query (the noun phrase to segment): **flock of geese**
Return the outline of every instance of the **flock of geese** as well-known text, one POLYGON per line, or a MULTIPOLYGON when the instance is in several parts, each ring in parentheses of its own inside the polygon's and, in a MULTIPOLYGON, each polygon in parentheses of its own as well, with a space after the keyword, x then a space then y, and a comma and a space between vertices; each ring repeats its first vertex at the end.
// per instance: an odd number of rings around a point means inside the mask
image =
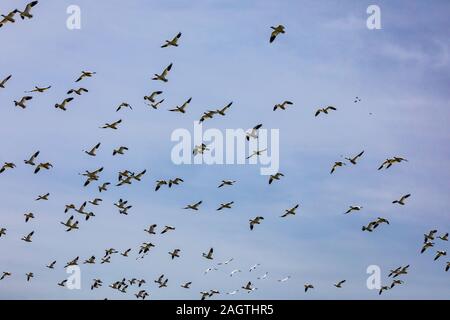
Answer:
MULTIPOLYGON (((60 223, 66 232, 74 232, 91 219, 95 218, 94 208, 102 203, 103 199, 97 197, 79 204, 65 204, 64 214, 74 213, 60 223)), ((100 259, 93 255, 83 261, 78 256, 63 264, 64 268, 81 264, 110 264, 116 256, 129 257, 133 251, 137 253, 137 259, 144 259, 156 245, 152 242, 144 242, 135 248, 127 248, 122 251, 111 248, 105 249, 104 255, 99 255, 100 259)), ((145 279, 123 278, 109 284, 108 287, 119 292, 126 293, 134 287, 134 296, 138 299, 145 299, 151 295, 144 287, 147 283, 145 279)), ((112 182, 102 181, 101 176, 104 166, 93 170, 87 170, 78 174, 84 178, 83 187, 93 184, 97 184, 98 193, 107 192, 112 182)), ((143 181, 147 169, 137 171, 127 170, 118 172, 115 186, 119 187, 143 181)), ((41 156, 40 151, 35 151, 29 158, 24 160, 25 165, 33 167, 34 174, 53 168, 53 164, 41 156)), ((23 11, 16 9, 1 17, 0 28, 9 23, 14 23, 16 14, 20 15, 21 19, 32 18, 31 9, 37 5, 39 1, 33 1, 26 5, 23 11)), ((399 277, 408 273, 409 265, 390 270, 389 277, 393 279, 390 285, 384 285, 379 289, 379 294, 404 283, 399 277)), ((25 91, 26 95, 14 101, 14 106, 25 110, 33 98, 32 94, 41 94, 51 89, 51 86, 35 87, 31 90, 25 91)), ((67 96, 59 103, 55 103, 55 108, 66 112, 75 95, 79 96, 90 91, 83 87, 74 87, 67 91, 67 96)), ((425 234, 421 254, 435 246, 435 240, 448 241, 448 233, 436 236, 437 230, 432 230, 425 234)), ((251 293, 258 289, 257 282, 268 278, 268 271, 254 281, 245 281, 240 288, 227 292, 228 296, 241 292, 251 293)), ((345 161, 337 161, 332 165, 330 174, 347 165, 355 166, 364 154, 364 150, 353 156, 345 157, 345 161)), ((170 189, 185 183, 181 177, 155 180, 154 192, 164 187, 170 189)), ((202 122, 217 116, 224 116, 234 102, 230 102, 216 110, 205 110, 198 121, 202 122)), ((158 109, 165 100, 159 98, 163 91, 158 90, 144 96, 144 102, 153 109, 158 109)), ((164 225, 158 230, 158 224, 152 224, 142 231, 150 235, 167 234, 176 230, 176 226, 164 225)), ((408 160, 398 155, 384 160, 377 168, 386 170, 408 160)), ((362 226, 362 231, 373 232, 382 224, 389 225, 387 218, 379 217, 362 226)), ((167 83, 174 64, 172 62, 159 73, 154 74, 153 80, 167 83)), ((127 215, 134 206, 124 199, 119 199, 114 205, 122 215, 127 215)), ((284 25, 272 26, 269 40, 270 44, 280 35, 286 33, 284 25)), ((172 38, 165 41, 160 48, 178 47, 182 35, 180 31, 172 38)), ((192 100, 191 96, 181 104, 167 110, 176 113, 185 114, 192 100)), ((257 124, 246 133, 245 140, 258 139, 258 132, 263 124, 257 124)), ((296 204, 281 213, 280 218, 287 218, 295 216, 301 205, 296 204)), ((251 231, 264 222, 264 216, 254 216, 247 221, 251 231)), ((95 76, 96 72, 83 70, 74 80, 75 84, 95 76)), ((152 282, 159 288, 169 287, 169 278, 162 274, 152 282)), ((216 271, 235 261, 231 258, 205 270, 204 275, 216 271)), ((325 106, 317 109, 313 116, 327 115, 338 109, 333 106, 325 106)), ((182 209, 197 212, 202 209, 203 199, 186 205, 182 209)), ((273 111, 285 111, 295 104, 287 100, 273 106, 273 111)), ((123 119, 104 123, 100 128, 105 129, 118 130, 123 119)), ((201 300, 221 294, 220 290, 212 289, 200 291, 201 300)), ((83 152, 90 157, 96 157, 101 147, 101 141, 83 152)), ((269 176, 268 184, 279 183, 285 176, 282 172, 277 173, 269 176)), ((195 156, 209 151, 208 145, 202 144, 194 147, 192 152, 195 156)), ((184 251, 180 248, 173 248, 168 254, 171 260, 179 259, 184 251)), ((17 167, 14 162, 5 162, 0 168, 0 175, 17 167)), ((128 150, 127 146, 119 146, 112 150, 112 156, 125 155, 128 150)), ((214 260, 215 252, 212 247, 198 256, 208 260, 214 260)), ((406 194, 391 202, 394 204, 404 206, 412 194, 406 194)), ((234 200, 218 204, 217 211, 232 209, 234 200)), ((350 205, 345 214, 353 214, 364 209, 362 205, 350 205)), ((225 179, 218 184, 217 188, 232 187, 237 181, 225 179)), ((20 240, 31 244, 36 231, 29 231, 20 240)), ((90 286, 91 291, 104 285, 103 279, 95 278, 90 286)), ((126 109, 134 110, 128 102, 122 102, 114 109, 118 112, 126 109)), ((9 75, 0 81, 0 89, 5 89, 13 75, 9 75)), ((33 212, 24 214, 25 224, 37 218, 33 212)), ((50 201, 50 192, 38 196, 35 201, 50 201)), ((446 251, 437 249, 434 261, 446 256, 446 251)), ((23 275, 28 283, 35 277, 35 273, 30 271, 23 275)), ((332 284, 336 288, 342 289, 347 282, 345 279, 332 284)), ((12 271, 3 271, 0 277, 0 281, 12 276, 12 271)), ((255 274, 255 270, 261 268, 259 262, 248 269, 249 274, 255 274)), ((191 289, 192 280, 177 285, 184 289, 191 289)), ((228 275, 233 278, 243 271, 241 269, 233 269, 228 275)), ((304 293, 316 288, 310 283, 304 283, 304 293)), ((260 156, 266 149, 254 151, 248 158, 260 156)), ((7 236, 7 227, 0 227, 0 238, 7 236)), ((49 269, 54 269, 57 264, 56 259, 45 266, 49 269)), ((276 280, 281 284, 291 279, 290 275, 276 280)), ((63 280, 56 285, 63 287, 67 286, 67 280, 63 280)), ((450 262, 446 261, 445 271, 449 270, 450 262)), ((362 98, 356 97, 354 103, 360 102, 362 98)))

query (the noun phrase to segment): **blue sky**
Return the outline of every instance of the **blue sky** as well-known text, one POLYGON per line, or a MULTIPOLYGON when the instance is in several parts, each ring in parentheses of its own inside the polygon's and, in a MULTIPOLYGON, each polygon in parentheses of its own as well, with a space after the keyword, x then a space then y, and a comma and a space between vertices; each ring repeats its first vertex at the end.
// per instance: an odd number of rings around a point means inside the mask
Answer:
MULTIPOLYGON (((420 256, 423 233, 436 228, 440 234, 450 231, 448 190, 450 185, 449 83, 450 72, 448 1, 376 1, 381 9, 382 30, 366 29, 368 1, 126 1, 42 1, 33 9, 35 18, 6 25, 0 29, 3 53, 0 62, 0 78, 13 74, 5 89, 0 89, 0 162, 15 161, 17 168, 0 175, 1 213, 0 226, 9 230, 0 240, 0 271, 11 271, 13 276, 0 282, 1 299, 71 299, 134 298, 136 287, 123 294, 106 287, 121 278, 145 278, 151 299, 198 299, 200 290, 233 291, 251 280, 259 290, 232 296, 245 299, 379 299, 378 292, 366 289, 366 267, 379 264, 385 281, 389 269, 410 263, 410 273, 404 277, 405 284, 383 294, 381 298, 449 299, 448 273, 444 272, 446 257, 433 261, 435 249, 448 250, 448 243, 436 240, 436 247, 420 256), (211 166, 173 165, 170 158, 172 131, 179 128, 193 129, 193 123, 206 110, 222 106, 233 100, 228 115, 205 122, 204 128, 249 128, 258 123, 280 130, 280 170, 286 177, 270 187, 257 166, 243 165, 211 166), (118 170, 148 171, 142 182, 100 194, 103 201, 92 220, 80 223, 80 231, 66 233, 59 222, 68 218, 63 212, 65 203, 79 203, 99 196, 95 184, 84 189, 79 172, 105 166, 101 181, 115 181, 118 170), (94 254, 98 260, 109 246, 121 250, 133 247, 132 257, 113 256, 110 265, 82 266, 82 290, 66 290, 55 285, 67 276, 62 265, 77 256, 84 260, 94 254), (66 113, 52 107, 64 98, 82 69, 97 71, 96 76, 78 83, 90 91, 72 102, 66 113), (40 149, 40 160, 53 162, 54 169, 36 175, 21 161, 40 149), (12 102, 37 85, 53 85, 47 93, 35 94, 26 110, 18 110, 12 102), (66 29, 66 8, 73 3, 81 6, 81 30, 66 29), (214 265, 200 255, 212 246, 215 250, 215 263, 234 257, 232 264, 203 276, 204 269, 214 265), (365 154, 357 166, 340 168, 332 175, 328 174, 333 162, 365 150, 365 154), (165 102, 159 111, 144 106, 143 95, 162 89, 165 102), (153 192, 155 180, 181 176, 186 182, 175 188, 153 192), (152 223, 177 226, 174 233, 150 237, 142 230, 152 223), (385 158, 396 155, 405 156, 409 161, 383 171, 375 170, 385 158), (371 233, 361 232, 361 226, 382 215, 391 221, 371 233), (135 261, 136 248, 145 241, 156 243, 156 248, 143 260, 135 261), (157 83, 150 78, 173 61, 168 84, 157 83), (173 114, 166 111, 189 97, 193 98, 186 115, 173 114), (128 216, 119 215, 113 203, 125 197, 133 206, 128 216), (270 25, 284 24, 286 32, 269 45, 270 25), (159 45, 181 31, 180 47, 161 49, 159 45), (339 110, 327 116, 313 117, 317 107, 332 104, 339 110), (120 129, 114 132, 97 128, 118 118, 124 119, 120 129), (152 281, 163 273, 169 278, 169 288, 157 289, 152 281), (198 213, 186 212, 182 206, 202 199, 204 203, 198 213), (295 105, 286 111, 272 112, 273 105, 287 99, 295 105), (300 206, 296 216, 282 219, 278 215, 298 202, 300 206), (102 141, 98 156, 92 159, 81 151, 102 141), (406 193, 413 194, 405 207, 392 205, 391 201, 406 193), (266 219, 250 233, 247 220, 260 214, 266 219), (112 157, 112 148, 126 144, 130 150, 123 157, 112 157), (364 210, 351 216, 342 215, 350 204, 364 205, 364 210), (235 201, 234 209, 219 213, 214 209, 225 201, 235 201), (89 288, 93 278, 101 278, 106 286, 92 292, 89 288), (216 189, 222 179, 238 180, 234 187, 216 189), (167 251, 180 247, 182 257, 171 261, 167 251), (116 106, 126 100, 134 109, 115 112, 116 106), (31 245, 19 239, 32 230, 36 231, 31 245), (33 211, 37 218, 25 225, 23 213, 33 211), (36 195, 51 192, 48 202, 35 202, 36 195), (342 290, 335 289, 332 284, 344 278, 348 281, 342 290), (302 286, 311 282, 316 288, 305 295, 302 286), (190 291, 178 287, 184 281, 193 281, 190 291), (35 279, 27 284, 24 273, 34 271, 35 279), (45 264, 57 259, 56 270, 47 270, 45 264), (232 279, 228 274, 233 269, 244 270, 232 279), (246 270, 256 263, 262 264, 254 273, 246 270), (290 275, 291 279, 283 284, 275 281, 290 275), (268 280, 255 279, 268 271, 268 280), (355 95, 363 100, 353 104, 355 95)), ((2 2, 0 11, 5 14, 23 2, 2 2)))

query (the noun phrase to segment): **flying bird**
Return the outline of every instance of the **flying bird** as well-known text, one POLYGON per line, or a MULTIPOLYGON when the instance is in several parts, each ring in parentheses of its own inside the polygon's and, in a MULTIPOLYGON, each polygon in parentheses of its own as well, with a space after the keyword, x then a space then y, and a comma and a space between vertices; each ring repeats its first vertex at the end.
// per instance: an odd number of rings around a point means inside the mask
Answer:
POLYGON ((260 224, 261 220, 265 219, 264 218, 260 216, 255 217, 254 219, 250 219, 249 221, 250 225, 250 230, 253 230, 254 226, 255 225, 260 224))
POLYGON ((179 47, 178 46, 178 41, 180 38, 182 34, 180 31, 175 37, 170 40, 165 40, 165 44, 162 45, 161 48, 165 48, 171 46, 179 47))
POLYGON ((80 76, 77 78, 75 82, 79 82, 80 81, 84 78, 91 77, 95 74, 96 74, 96 72, 86 71, 82 71, 80 76))
POLYGON ((20 107, 20 108, 24 109, 28 106, 26 106, 26 102, 32 99, 34 97, 30 96, 26 96, 22 97, 19 101, 14 100, 14 103, 16 107, 20 107))
POLYGON ((396 204, 405 205, 404 201, 410 197, 412 195, 410 194, 405 194, 407 195, 403 195, 400 199, 396 200, 395 200, 391 203, 396 204))
POLYGON ((34 153, 28 160, 24 160, 24 163, 30 165, 34 166, 35 164, 34 162, 35 160, 38 156, 40 152, 41 151, 38 151, 34 153))
POLYGON ((363 207, 361 206, 349 206, 349 209, 343 214, 348 214, 352 212, 353 211, 359 211, 363 209, 363 207))
POLYGON ((91 156, 96 156, 96 153, 99 148, 101 144, 100 142, 98 143, 88 151, 83 151, 87 154, 91 156))
POLYGON ((120 111, 123 108, 130 108, 128 109, 132 110, 132 108, 130 104, 126 102, 123 102, 117 107, 116 112, 120 111))
POLYGON ((234 204, 234 201, 230 201, 232 202, 225 203, 221 203, 219 208, 215 210, 219 211, 223 209, 231 209, 232 204, 234 204))
POLYGON ((85 92, 85 93, 89 92, 88 90, 82 87, 81 87, 77 89, 71 89, 66 93, 69 95, 73 93, 75 93, 77 95, 83 95, 81 94, 85 92))
POLYGON ((183 208, 184 209, 189 209, 197 211, 199 206, 202 202, 203 201, 199 201, 193 204, 190 204, 183 208))
POLYGON ((214 252, 213 248, 210 248, 208 252, 206 253, 202 253, 202 256, 207 259, 212 260, 213 258, 213 250, 214 252))
POLYGON ((286 109, 289 105, 293 105, 293 102, 286 100, 281 103, 277 104, 273 107, 273 111, 276 111, 277 109, 286 110, 286 109))
POLYGON ((337 283, 333 285, 337 288, 342 288, 342 283, 343 285, 346 281, 347 280, 342 280, 337 283))
POLYGON ((349 161, 351 164, 355 165, 357 163, 357 159, 361 157, 364 153, 364 151, 361 151, 360 153, 355 156, 351 158, 346 157, 345 159, 349 161))
POLYGON ((284 214, 281 217, 283 218, 288 216, 289 215, 294 215, 296 214, 296 210, 299 206, 299 204, 296 204, 295 206, 289 209, 286 209, 284 214))
POLYGON ((31 13, 31 10, 34 6, 38 4, 38 1, 33 1, 29 3, 28 3, 23 11, 17 10, 17 11, 20 15, 21 19, 23 20, 26 18, 30 19, 34 17, 33 16, 31 13))
POLYGON ((246 133, 246 140, 249 141, 251 137, 252 138, 257 139, 258 137, 258 131, 262 126, 262 124, 259 124, 255 126, 250 130, 251 131, 246 133))
POLYGON ((191 102, 192 98, 190 98, 186 100, 181 106, 177 106, 173 109, 169 109, 169 111, 174 112, 179 112, 184 114, 187 111, 185 110, 189 103, 191 102))
POLYGON ((218 187, 219 188, 220 188, 224 186, 231 186, 237 181, 233 180, 222 180, 222 181, 218 187))
POLYGON ((71 102, 74 98, 72 97, 68 97, 70 98, 65 98, 60 104, 56 103, 55 106, 56 109, 60 109, 64 111, 68 110, 67 109, 66 107, 70 101, 71 102))
POLYGON ((338 109, 333 106, 328 106, 324 108, 320 108, 316 111, 315 116, 316 118, 320 113, 329 114, 327 113, 331 110, 335 111, 338 109))
POLYGON ((272 43, 276 38, 279 34, 284 34, 285 32, 285 27, 283 25, 279 25, 275 27, 273 26, 269 27, 274 31, 272 31, 269 42, 272 43))
POLYGON ((273 184, 271 183, 275 180, 280 180, 280 177, 284 177, 284 174, 280 172, 278 172, 274 175, 270 175, 269 180, 269 184, 273 184))
MULTIPOLYGON (((0 81, 0 88, 5 88, 5 84, 11 79, 12 75, 8 75, 7 77, 0 81)), ((0 28, 1 26, 1 21, 0 23, 0 28)))
POLYGON ((108 128, 116 130, 118 129, 117 127, 122 121, 122 119, 120 119, 112 123, 105 123, 105 125, 100 128, 106 129, 108 128))
POLYGON ((334 171, 335 171, 337 167, 341 167, 347 164, 343 163, 345 162, 338 161, 336 162, 335 162, 330 172, 331 175, 334 171))
POLYGON ((159 80, 164 82, 168 82, 167 76, 172 67, 173 64, 171 63, 165 68, 161 74, 154 74, 154 78, 153 76, 152 80, 159 80))
POLYGON ((35 86, 34 89, 33 89, 29 91, 25 91, 25 93, 42 93, 50 89, 51 87, 52 86, 42 87, 35 86))

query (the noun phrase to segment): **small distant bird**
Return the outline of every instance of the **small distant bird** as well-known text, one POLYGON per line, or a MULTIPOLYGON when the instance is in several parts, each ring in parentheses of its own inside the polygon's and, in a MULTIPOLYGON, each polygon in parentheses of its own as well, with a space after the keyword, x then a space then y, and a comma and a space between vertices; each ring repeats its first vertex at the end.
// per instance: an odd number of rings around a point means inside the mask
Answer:
POLYGON ((173 64, 171 63, 165 68, 161 74, 154 74, 154 78, 153 76, 152 80, 159 80, 164 82, 168 82, 167 76, 172 67, 173 64))
POLYGON ((38 93, 42 93, 50 89, 51 87, 52 86, 42 87, 35 86, 34 89, 33 89, 29 91, 25 91, 25 93, 32 93, 36 92, 38 93))
POLYGON ((28 213, 24 214, 25 220, 25 222, 27 222, 31 219, 34 219, 35 218, 34 214, 30 212, 31 213, 28 213))
POLYGON ((132 108, 130 104, 126 102, 123 102, 117 107, 116 112, 120 111, 123 108, 130 108, 128 109, 132 110, 132 108))
POLYGON ((398 279, 394 280, 393 281, 391 284, 390 289, 392 289, 395 285, 399 285, 405 283, 401 280, 398 279))
POLYGON ((223 187, 224 186, 229 186, 233 185, 236 181, 232 180, 222 180, 222 181, 218 187, 219 188, 223 187))
POLYGON ((263 152, 267 151, 267 148, 261 150, 257 150, 253 151, 251 155, 245 158, 248 159, 249 159, 253 157, 254 156, 258 157, 258 156, 262 155, 263 152))
POLYGON ((100 198, 95 198, 92 200, 88 201, 90 204, 95 205, 99 205, 100 203, 100 202, 104 201, 100 198))
POLYGON ((202 256, 207 259, 212 260, 213 258, 213 250, 214 252, 213 248, 210 248, 208 252, 206 253, 202 253, 202 256))
POLYGON ((144 96, 144 100, 148 100, 150 103, 154 103, 157 101, 155 100, 156 96, 157 96, 163 93, 163 91, 156 91, 152 92, 149 96, 144 96))
POLYGON ((435 239, 435 235, 437 232, 437 230, 431 230, 427 233, 429 234, 424 234, 424 243, 430 240, 434 240, 435 239))
POLYGON ((192 98, 190 98, 186 100, 181 106, 177 106, 173 109, 169 109, 169 111, 174 112, 186 113, 186 110, 185 110, 189 103, 191 102, 192 98))
POLYGON ((217 115, 218 114, 222 116, 225 116, 225 111, 230 108, 233 103, 234 102, 229 102, 228 104, 221 109, 217 109, 214 111, 217 115))
POLYGON ((347 164, 343 163, 345 162, 338 161, 336 162, 335 162, 330 172, 331 175, 334 171, 335 171, 337 167, 341 167, 347 164))
POLYGON ((96 72, 86 71, 82 71, 80 77, 74 82, 78 82, 80 81, 84 78, 88 77, 92 77, 92 76, 97 73, 96 72))
MULTIPOLYGON (((8 75, 7 77, 0 81, 0 88, 5 88, 5 84, 11 79, 12 75, 8 75)), ((0 23, 1 25, 1 21, 0 23)))
POLYGON ((450 261, 448 261, 447 263, 446 261, 446 266, 445 270, 446 272, 449 271, 450 267, 450 261))
POLYGON ((273 30, 270 37, 270 43, 272 43, 276 38, 279 34, 284 34, 285 32, 285 27, 283 25, 279 25, 275 27, 273 26, 271 26, 272 31, 273 30))
POLYGON ((270 175, 269 180, 269 184, 273 184, 271 183, 275 180, 280 180, 280 177, 284 177, 284 174, 279 172, 274 175, 270 175))
POLYGON ((187 206, 182 209, 190 209, 195 210, 197 211, 199 206, 202 202, 203 201, 199 201, 196 203, 187 205, 187 206))
POLYGON ((117 126, 122 122, 122 119, 120 119, 112 123, 106 123, 100 128, 104 129, 108 129, 108 128, 110 129, 117 130, 117 126))
POLYGON ((223 262, 219 262, 218 265, 226 265, 233 261, 234 259, 235 258, 231 258, 223 262))
POLYGON ((187 289, 189 289, 191 284, 193 283, 191 282, 187 282, 183 284, 182 283, 181 287, 187 289))
POLYGON ((395 200, 391 203, 396 204, 405 205, 404 201, 412 195, 410 194, 405 194, 407 195, 403 195, 399 200, 395 200))
POLYGON ((128 255, 131 250, 131 248, 128 249, 121 253, 119 254, 125 257, 128 257, 128 255))
POLYGON ((128 149, 128 148, 124 146, 120 146, 119 148, 113 150, 113 156, 117 155, 115 154, 119 154, 123 155, 125 150, 126 152, 128 149))
POLYGON ((343 214, 348 214, 352 212, 353 211, 359 211, 364 208, 361 206, 349 206, 349 209, 343 214))
POLYGON ((399 157, 398 156, 391 158, 387 158, 378 168, 378 170, 381 170, 383 168, 387 169, 391 167, 394 163, 400 163, 404 161, 407 162, 408 160, 402 157, 399 157))
POLYGON ((306 292, 310 289, 312 289, 315 287, 311 284, 305 284, 304 287, 305 292, 306 292))
POLYGON ((257 267, 261 265, 258 263, 254 265, 249 268, 249 272, 251 272, 257 268, 257 267))
POLYGON ((357 159, 361 157, 364 153, 364 151, 361 151, 361 152, 352 158, 345 157, 347 158, 344 158, 354 165, 357 163, 357 159))
POLYGON ((381 295, 383 291, 386 291, 390 289, 390 287, 386 286, 381 286, 380 290, 379 291, 379 295, 381 295))
POLYGON ((211 150, 207 147, 207 145, 203 143, 200 145, 198 145, 194 146, 193 151, 194 152, 192 152, 194 156, 198 154, 202 154, 206 151, 207 151, 211 150))
POLYGON ((26 273, 27 280, 28 282, 34 277, 34 273, 32 272, 28 272, 30 273, 26 273))
POLYGON ((12 23, 16 22, 15 21, 14 17, 18 10, 17 9, 10 12, 6 15, 2 15, 0 16, 4 19, 0 20, 0 28, 5 24, 9 22, 12 23))
POLYGON ((347 280, 342 280, 337 283, 333 285, 337 288, 342 288, 342 283, 343 285, 346 281, 347 280))
POLYGON ((215 210, 219 211, 226 208, 229 209, 231 209, 232 204, 234 204, 234 201, 230 201, 232 202, 225 203, 221 203, 219 208, 215 210))
POLYGON ((54 269, 54 267, 56 263, 56 261, 51 262, 49 265, 45 266, 50 269, 54 269))
POLYGON ((150 234, 156 234, 155 231, 155 230, 157 226, 156 224, 153 224, 149 226, 148 229, 144 229, 144 231, 150 234))
POLYGON ((268 272, 266 272, 261 276, 256 278, 259 280, 265 280, 268 276, 268 272))
POLYGON ((296 204, 295 206, 289 209, 286 209, 284 214, 281 217, 283 218, 289 215, 294 215, 296 214, 296 210, 299 206, 299 204, 296 204))
POLYGON ((286 110, 287 106, 292 105, 294 104, 290 101, 286 100, 279 104, 277 104, 273 107, 273 111, 276 111, 277 109, 286 110))
POLYGON ((34 17, 33 16, 31 13, 31 10, 34 6, 38 4, 38 1, 33 1, 29 3, 28 3, 23 11, 17 10, 17 11, 20 15, 21 19, 23 20, 26 18, 30 19, 34 17))
POLYGON ((361 97, 360 99, 357 95, 354 100, 354 104, 355 103, 361 102, 361 97))
POLYGON ((435 255, 434 261, 438 260, 441 256, 445 256, 447 255, 446 251, 443 251, 437 250, 436 257, 435 255))
POLYGON ((444 235, 440 236, 438 236, 438 240, 439 239, 443 241, 448 241, 448 239, 449 233, 445 233, 444 235))
POLYGON ((154 103, 147 104, 147 105, 152 107, 154 109, 158 109, 158 106, 164 102, 165 100, 166 99, 161 99, 161 100, 154 103))
POLYGON ((426 241, 423 245, 421 250, 420 252, 421 254, 425 252, 428 248, 430 248, 434 246, 434 242, 428 241, 426 241))
POLYGON ((257 139, 258 137, 258 131, 262 126, 262 124, 259 124, 255 126, 250 130, 251 131, 246 133, 246 140, 249 141, 251 137, 252 138, 257 139))
POLYGON ((28 160, 24 160, 24 163, 30 165, 34 166, 35 164, 35 160, 38 156, 40 152, 41 151, 38 151, 34 153, 28 160))
POLYGON ((68 280, 66 279, 58 283, 58 286, 65 287, 68 280))
POLYGON ((2 173, 7 169, 13 169, 17 166, 14 163, 10 162, 5 162, 3 166, 0 169, 0 173, 2 173))
POLYGON ((255 225, 260 224, 261 220, 265 219, 261 216, 258 216, 253 219, 251 219, 249 220, 250 226, 250 230, 253 230, 254 226, 255 225))
POLYGON ((155 191, 158 191, 161 187, 163 185, 167 185, 167 181, 163 180, 157 180, 156 183, 155 191))
POLYGON ((43 163, 40 163, 37 165, 35 171, 34 169, 34 174, 36 174, 42 169, 51 170, 49 169, 54 167, 53 166, 51 163, 47 162, 43 163))
POLYGON ((39 195, 38 198, 35 199, 35 201, 46 200, 48 200, 48 198, 50 194, 51 193, 47 193, 43 195, 39 195))
POLYGON ((163 234, 169 231, 171 231, 175 230, 175 227, 171 226, 168 226, 166 225, 161 232, 161 234, 163 234))
POLYGON ((173 184, 174 185, 179 185, 180 182, 184 182, 184 180, 178 177, 174 179, 169 179, 168 183, 168 187, 171 188, 173 184))
POLYGON ((165 44, 162 45, 161 48, 165 48, 171 46, 179 47, 178 46, 178 41, 180 38, 182 34, 180 31, 172 40, 165 40, 165 44))
POLYGON ((6 234, 7 229, 5 228, 0 228, 0 238, 3 236, 7 235, 6 234))
POLYGON ((55 108, 60 109, 64 111, 68 110, 66 108, 66 107, 70 101, 71 102, 74 98, 72 97, 68 97, 70 98, 65 98, 61 103, 61 104, 56 103, 55 106, 55 108))
POLYGON ((14 100, 14 103, 16 107, 21 107, 23 109, 27 108, 26 107, 26 102, 32 99, 34 97, 30 96, 26 96, 22 97, 19 101, 14 100))
POLYGON ((230 276, 232 276, 236 273, 241 272, 242 271, 238 269, 234 269, 236 270, 231 271, 230 276))
POLYGON ((10 272, 3 272, 1 278, 0 276, 0 281, 4 279, 8 276, 10 276, 13 274, 10 272))
POLYGON ((99 148, 101 144, 100 142, 98 143, 92 148, 88 151, 83 151, 87 154, 91 156, 96 156, 96 153, 99 148))
POLYGON ((284 282, 288 281, 291 277, 292 276, 287 276, 287 277, 280 279, 276 280, 279 282, 284 282))
POLYGON ((320 108, 316 111, 315 116, 316 118, 320 113, 329 114, 327 113, 331 110, 335 111, 338 109, 333 106, 328 106, 324 108, 320 108))
POLYGON ((103 185, 98 186, 98 192, 107 191, 108 191, 108 186, 112 183, 106 182, 102 184, 103 185))
POLYGON ((179 254, 182 251, 179 249, 175 249, 171 252, 167 252, 170 254, 168 255, 171 255, 172 260, 176 257, 180 257, 179 254))
POLYGON ((249 281, 246 285, 241 287, 243 289, 249 291, 247 292, 251 292, 258 289, 254 287, 253 287, 251 282, 249 281))
POLYGON ((73 93, 75 93, 77 95, 83 95, 81 94, 85 92, 85 93, 89 92, 88 90, 82 87, 81 87, 77 89, 71 89, 66 93, 69 95, 73 93))
POLYGON ((34 233, 34 231, 31 232, 27 235, 22 237, 21 240, 22 240, 26 242, 32 242, 32 237, 34 233))

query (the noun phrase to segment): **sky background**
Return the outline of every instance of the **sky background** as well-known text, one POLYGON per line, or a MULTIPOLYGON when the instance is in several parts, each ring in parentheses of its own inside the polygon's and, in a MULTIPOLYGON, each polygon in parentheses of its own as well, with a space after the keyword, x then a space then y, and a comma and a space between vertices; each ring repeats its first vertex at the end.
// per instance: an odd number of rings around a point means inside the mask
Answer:
MULTIPOLYGON (((213 298, 266 299, 380 299, 377 291, 366 288, 366 267, 377 264, 382 270, 383 284, 391 284, 387 277, 389 270, 410 263, 410 273, 402 278, 406 283, 380 295, 384 299, 446 299, 450 298, 449 273, 444 271, 448 256, 433 262, 435 249, 448 250, 448 242, 436 240, 436 247, 420 255, 424 232, 437 228, 439 235, 449 231, 450 143, 450 43, 449 1, 182 1, 41 1, 33 9, 34 19, 4 25, 0 30, 1 49, 0 78, 14 75, 0 94, 0 162, 16 162, 17 168, 0 174, 0 227, 7 227, 7 235, 0 238, 0 272, 9 271, 14 275, 0 282, 0 299, 133 299, 138 287, 131 287, 125 295, 106 286, 123 278, 146 278, 150 299, 199 299, 201 290, 218 289, 224 294, 252 281, 258 290, 231 296, 222 294, 213 298), (280 170, 286 177, 270 186, 257 165, 174 165, 170 159, 172 131, 180 127, 193 131, 193 123, 206 110, 219 107, 234 101, 226 116, 206 121, 203 128, 249 128, 259 123, 280 130, 280 170), (67 277, 63 265, 77 256, 83 261, 94 254, 99 261, 106 248, 133 249, 130 258, 114 255, 111 264, 82 265, 82 290, 67 290, 56 285, 67 277), (83 178, 78 173, 104 166, 100 181, 116 182, 118 170, 147 171, 142 182, 98 193, 96 182, 83 189, 83 178), (78 204, 96 197, 104 199, 101 205, 93 208, 96 216, 86 223, 80 215, 80 230, 67 233, 59 222, 67 220, 64 204, 78 204), (47 93, 35 94, 25 110, 15 108, 13 102, 35 86, 53 85, 47 93), (22 161, 40 149, 39 161, 53 163, 54 169, 36 174, 22 161), (382 30, 366 29, 367 6, 374 3, 380 6, 382 30), (66 29, 67 7, 73 3, 81 7, 81 30, 66 29), (86 87, 90 92, 75 98, 64 113, 53 106, 64 99, 69 88, 86 87), (333 162, 366 150, 358 165, 340 168, 332 175, 328 174, 333 162), (143 96, 155 90, 163 90, 165 101, 158 111, 145 106, 143 96), (142 230, 152 224, 176 226, 173 233, 150 236, 142 230), (156 179, 184 178, 182 185, 153 192, 156 179), (361 232, 361 226, 378 217, 388 218, 391 224, 378 227, 374 233, 361 232), (410 160, 383 171, 375 170, 385 158, 399 155, 410 160), (157 246, 143 260, 135 260, 140 243, 150 241, 157 246), (168 84, 150 80, 154 73, 160 72, 173 61, 168 84), (120 215, 113 204, 121 197, 133 205, 128 216, 120 215), (286 32, 269 45, 270 25, 284 24, 286 32), (161 43, 182 31, 179 48, 160 49, 161 43), (185 115, 166 112, 191 96, 192 100, 185 115), (294 101, 294 106, 285 111, 272 112, 273 105, 284 100, 294 101), (338 111, 314 118, 316 108, 334 104, 338 111), (232 257, 234 262, 204 276, 205 269, 232 257), (168 288, 158 289, 153 282, 163 272, 169 279, 168 288), (82 69, 98 72, 94 77, 74 84, 82 69), (98 129, 102 124, 123 119, 118 131, 98 129), (266 219, 251 232, 248 227, 248 219, 261 215, 266 219), (281 213, 299 202, 298 215, 280 219, 281 213), (103 144, 94 159, 82 152, 99 142, 103 144), (199 213, 180 209, 186 205, 203 199, 199 213), (403 207, 390 203, 405 193, 413 194, 403 207), (130 147, 126 155, 112 157, 112 149, 122 145, 130 147), (365 209, 353 215, 343 215, 349 205, 362 205, 365 209), (215 211, 220 202, 235 201, 232 210, 215 211), (102 278, 105 287, 90 291, 92 278, 102 278), (233 187, 217 189, 221 179, 238 180, 233 187), (134 110, 114 111, 122 101, 130 102, 134 110), (214 246, 215 259, 211 262, 200 255, 214 246), (180 247, 181 257, 172 261, 166 252, 180 247), (33 243, 20 242, 20 238, 34 229, 33 243), (37 218, 25 224, 23 214, 32 211, 37 218), (50 193, 50 201, 33 201, 40 194, 50 193), (303 284, 312 283, 316 288, 304 294, 303 284), (346 278, 343 289, 336 289, 332 284, 346 278), (189 290, 179 287, 185 280, 194 282, 189 290), (58 260, 54 271, 44 267, 52 260, 58 260), (32 271, 36 277, 27 284, 25 273, 32 271), (231 278, 228 272, 239 268, 243 272, 231 278), (255 278, 267 272, 269 276, 264 282, 255 278), (291 280, 280 284, 277 280, 291 275, 291 280), (256 271, 247 272, 256 263, 262 264, 256 271), (361 103, 352 103, 356 95, 362 98, 361 103)), ((0 10, 3 14, 26 5, 25 1, 1 1, 0 10)))

